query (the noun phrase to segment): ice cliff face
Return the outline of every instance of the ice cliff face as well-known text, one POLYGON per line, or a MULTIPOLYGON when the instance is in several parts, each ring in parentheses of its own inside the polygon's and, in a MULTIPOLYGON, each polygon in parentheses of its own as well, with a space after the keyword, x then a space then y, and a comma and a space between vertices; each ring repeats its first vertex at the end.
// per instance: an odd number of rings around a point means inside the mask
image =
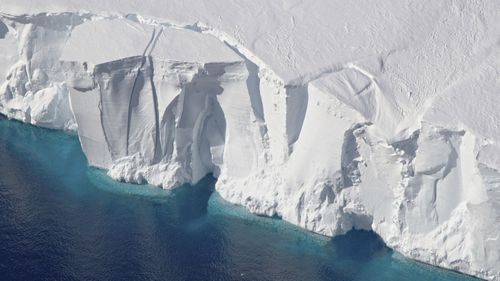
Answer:
POLYGON ((0 24, 0 73, 3 79, 0 89, 0 113, 15 119, 38 126, 61 129, 72 129, 76 126, 69 108, 68 91, 64 82, 64 76, 61 70, 59 60, 61 47, 69 35, 68 29, 76 23, 77 18, 69 15, 56 15, 49 17, 42 15, 21 18, 3 15, 0 24))
POLYGON ((405 2, 386 1, 349 4, 339 1, 223 3, 171 3, 165 7, 145 8, 132 1, 118 4, 111 1, 54 1, 48 8, 23 0, 6 2, 0 20, 0 71, 5 79, 0 88, 0 111, 9 117, 40 126, 77 131, 84 151, 91 165, 107 169, 112 178, 132 182, 146 182, 168 188, 196 182, 209 172, 218 177, 217 190, 226 200, 241 205, 258 214, 277 216, 307 229, 327 235, 340 235, 353 228, 372 229, 392 248, 415 259, 492 280, 500 280, 500 116, 498 109, 500 84, 500 5, 499 1, 405 2))

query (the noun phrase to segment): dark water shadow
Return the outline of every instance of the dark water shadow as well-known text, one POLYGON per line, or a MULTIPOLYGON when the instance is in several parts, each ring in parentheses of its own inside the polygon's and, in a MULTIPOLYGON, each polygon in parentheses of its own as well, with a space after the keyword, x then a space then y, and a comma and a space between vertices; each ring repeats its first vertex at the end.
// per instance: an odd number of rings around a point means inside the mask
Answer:
POLYGON ((338 236, 331 240, 330 245, 338 258, 344 260, 350 260, 360 262, 364 262, 372 260, 374 257, 392 254, 392 250, 386 246, 380 236, 371 231, 356 230, 352 230, 344 235, 338 236))

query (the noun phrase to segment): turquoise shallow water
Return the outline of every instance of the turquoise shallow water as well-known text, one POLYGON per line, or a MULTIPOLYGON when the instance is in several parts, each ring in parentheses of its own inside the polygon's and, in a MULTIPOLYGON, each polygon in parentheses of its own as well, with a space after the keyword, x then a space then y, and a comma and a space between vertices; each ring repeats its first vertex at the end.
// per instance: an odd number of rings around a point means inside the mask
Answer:
POLYGON ((243 209, 226 203, 213 191, 215 179, 208 177, 195 186, 185 186, 172 191, 165 191, 151 186, 117 183, 111 180, 100 170, 88 168, 76 136, 37 128, 0 118, 0 280, 256 280, 260 281, 271 280, 412 280, 477 280, 470 277, 418 263, 404 258, 387 248, 377 236, 370 232, 352 231, 346 235, 333 239, 309 233, 279 220, 254 216, 243 209))

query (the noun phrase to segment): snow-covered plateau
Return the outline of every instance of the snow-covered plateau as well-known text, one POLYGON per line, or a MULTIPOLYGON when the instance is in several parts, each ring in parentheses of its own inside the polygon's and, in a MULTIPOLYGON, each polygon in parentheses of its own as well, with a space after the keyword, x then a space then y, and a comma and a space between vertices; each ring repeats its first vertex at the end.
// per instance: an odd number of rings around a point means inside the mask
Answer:
POLYGON ((211 172, 218 179, 216 188, 223 198, 261 215, 275 216, 312 231, 331 236, 343 234, 353 228, 374 230, 392 248, 410 258, 491 280, 500 280, 500 0, 409 0, 355 1, 333 0, 230 1, 184 0, 180 1, 136 0, 0 0, 0 112, 8 117, 43 127, 77 131, 90 165, 106 169, 112 178, 129 182, 145 182, 171 189, 184 183, 195 183, 211 172))

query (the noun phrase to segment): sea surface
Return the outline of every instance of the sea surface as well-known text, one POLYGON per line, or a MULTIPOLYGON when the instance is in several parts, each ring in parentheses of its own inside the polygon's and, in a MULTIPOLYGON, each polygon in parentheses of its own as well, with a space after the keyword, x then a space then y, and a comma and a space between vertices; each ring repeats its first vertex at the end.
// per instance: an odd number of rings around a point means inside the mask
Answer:
POLYGON ((214 190, 215 179, 208 177, 195 186, 184 186, 170 192, 146 185, 136 185, 114 182, 102 171, 88 167, 76 136, 39 128, 0 118, 0 280, 180 280, 193 281, 252 280, 261 281, 270 280, 303 281, 326 280, 338 281, 353 280, 413 281, 434 280, 476 280, 470 277, 409 260, 392 251, 372 232, 352 231, 346 235, 332 239, 307 232, 280 220, 255 216, 243 209, 226 203, 214 190))

